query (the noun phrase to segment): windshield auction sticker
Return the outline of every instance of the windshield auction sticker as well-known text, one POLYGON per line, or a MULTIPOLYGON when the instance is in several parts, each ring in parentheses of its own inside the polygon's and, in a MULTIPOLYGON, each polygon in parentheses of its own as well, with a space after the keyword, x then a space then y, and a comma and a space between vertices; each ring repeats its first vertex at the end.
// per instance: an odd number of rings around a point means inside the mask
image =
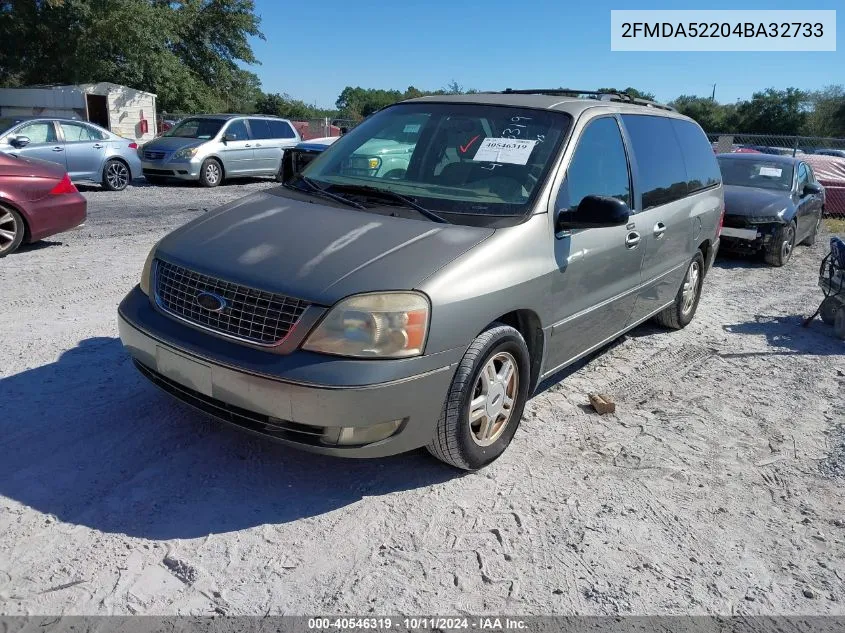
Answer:
POLYGON ((611 51, 836 51, 836 10, 611 10, 611 51))
POLYGON ((505 163, 523 165, 527 164, 528 160, 533 149, 537 142, 536 140, 522 140, 506 138, 492 138, 485 138, 479 147, 472 161, 486 162, 505 163))

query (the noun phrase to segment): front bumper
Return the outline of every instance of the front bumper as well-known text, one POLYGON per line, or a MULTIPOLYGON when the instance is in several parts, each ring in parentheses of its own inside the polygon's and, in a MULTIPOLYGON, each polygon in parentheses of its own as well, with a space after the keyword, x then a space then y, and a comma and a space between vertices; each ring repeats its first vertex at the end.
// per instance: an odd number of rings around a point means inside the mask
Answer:
POLYGON ((763 224, 748 224, 741 226, 724 226, 721 235, 722 248, 726 251, 736 252, 755 253, 767 247, 771 241, 774 234, 781 225, 775 222, 763 224))
POLYGON ((165 177, 182 179, 187 180, 198 180, 200 172, 200 163, 193 161, 178 162, 174 161, 141 161, 142 172, 144 176, 165 177))
POLYGON ((176 322, 157 311, 137 286, 122 302, 118 312, 120 338, 141 372, 155 384, 177 398, 238 428, 313 452, 350 457, 378 457, 395 454, 425 446, 431 440, 451 380, 462 353, 459 349, 424 357, 394 361, 340 359, 299 351, 280 356, 226 341, 176 322), (342 427, 372 427, 401 419, 398 429, 386 439, 363 445, 343 446, 336 443, 342 427), (382 379, 392 373, 395 379, 369 383, 377 375, 382 379), (323 376, 320 382, 305 380, 306 376, 323 376))

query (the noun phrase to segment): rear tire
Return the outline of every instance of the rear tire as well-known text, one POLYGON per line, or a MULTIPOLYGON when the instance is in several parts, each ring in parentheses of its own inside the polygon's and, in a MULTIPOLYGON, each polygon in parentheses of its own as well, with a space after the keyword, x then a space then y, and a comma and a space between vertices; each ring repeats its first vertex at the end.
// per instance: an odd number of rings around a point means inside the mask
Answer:
POLYGON ((0 259, 13 252, 20 246, 23 241, 25 233, 25 225, 23 219, 18 212, 12 209, 4 207, 0 207, 0 259))
POLYGON ((654 317, 655 322, 664 327, 671 329, 681 329, 687 326, 693 319, 700 299, 704 276, 704 260, 702 252, 698 250, 688 266, 684 279, 672 305, 668 307, 654 317))
POLYGON ((426 448, 436 458, 457 468, 470 471, 480 469, 497 459, 509 445, 519 425, 528 395, 530 376, 529 353, 524 339, 517 330, 501 323, 493 323, 473 341, 459 364, 449 390, 432 441, 426 448))
POLYGON ((765 249, 764 256, 766 263, 772 266, 780 267, 786 264, 791 258, 794 250, 796 237, 796 223, 793 221, 788 224, 782 225, 775 234, 769 246, 765 249))
POLYGON ((120 160, 112 159, 107 161, 103 169, 102 178, 102 184, 103 188, 109 191, 121 191, 125 189, 131 180, 131 174, 127 165, 120 160))
POLYGON ((214 158, 210 158, 205 160, 202 164, 200 172, 200 183, 205 187, 216 187, 223 181, 223 171, 221 163, 214 158))

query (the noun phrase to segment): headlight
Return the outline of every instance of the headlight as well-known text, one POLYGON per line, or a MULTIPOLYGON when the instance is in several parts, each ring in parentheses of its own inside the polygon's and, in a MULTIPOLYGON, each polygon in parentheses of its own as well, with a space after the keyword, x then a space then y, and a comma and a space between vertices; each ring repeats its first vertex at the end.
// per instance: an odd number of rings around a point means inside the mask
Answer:
POLYGON ((151 281, 151 270, 153 261, 155 257, 155 254, 159 241, 151 249, 145 261, 140 282, 140 289, 148 296, 150 295, 151 281))
POLYGON ((782 222, 782 216, 758 216, 756 217, 748 217, 746 221, 749 224, 762 224, 777 223, 782 222))
POLYGON ((181 149, 175 152, 172 158, 175 160, 180 159, 189 159, 195 156, 198 151, 198 147, 187 148, 181 149))
POLYGON ((428 300, 424 295, 413 292, 393 292, 387 293, 357 295, 343 300, 334 306, 306 341, 304 349, 312 351, 343 356, 389 358, 402 358, 421 355, 426 341, 430 309, 428 300))

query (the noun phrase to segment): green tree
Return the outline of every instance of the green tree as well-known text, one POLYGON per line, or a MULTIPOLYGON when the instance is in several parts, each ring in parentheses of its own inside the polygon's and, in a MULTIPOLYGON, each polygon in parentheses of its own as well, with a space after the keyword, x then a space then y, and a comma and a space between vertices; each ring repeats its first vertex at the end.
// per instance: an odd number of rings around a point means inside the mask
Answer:
POLYGON ((293 98, 287 94, 272 93, 274 94, 264 94, 256 101, 256 112, 263 114, 269 114, 295 120, 303 120, 328 117, 334 117, 337 113, 337 111, 321 109, 314 106, 293 98))
POLYGON ((811 136, 830 137, 838 137, 845 136, 845 88, 841 85, 831 85, 809 94, 809 101, 812 109, 808 112, 804 127, 804 133, 811 136))
POLYGON ((794 135, 799 134, 803 128, 808 115, 808 94, 796 88, 788 88, 784 90, 770 88, 764 91, 754 93, 749 101, 740 102, 737 106, 738 125, 739 131, 747 133, 794 135))
POLYGON ((348 86, 341 92, 335 104, 342 118, 361 119, 380 109, 405 98, 402 92, 396 90, 368 89, 348 86))
POLYGON ((649 92, 641 91, 630 86, 622 90, 614 88, 599 88, 598 91, 619 92, 624 92, 635 98, 643 99, 651 101, 655 101, 656 99, 655 95, 649 92))
POLYGON ((0 0, 0 85, 69 84, 109 81, 156 93, 161 108, 170 111, 196 111, 220 109, 231 103, 233 107, 245 107, 257 94, 258 79, 254 74, 240 68, 239 63, 257 64, 249 43, 249 37, 262 37, 252 0, 0 0))
POLYGON ((679 112, 697 121, 706 132, 712 132, 731 131, 728 119, 735 108, 722 105, 708 98, 686 95, 682 95, 669 104, 679 112))

